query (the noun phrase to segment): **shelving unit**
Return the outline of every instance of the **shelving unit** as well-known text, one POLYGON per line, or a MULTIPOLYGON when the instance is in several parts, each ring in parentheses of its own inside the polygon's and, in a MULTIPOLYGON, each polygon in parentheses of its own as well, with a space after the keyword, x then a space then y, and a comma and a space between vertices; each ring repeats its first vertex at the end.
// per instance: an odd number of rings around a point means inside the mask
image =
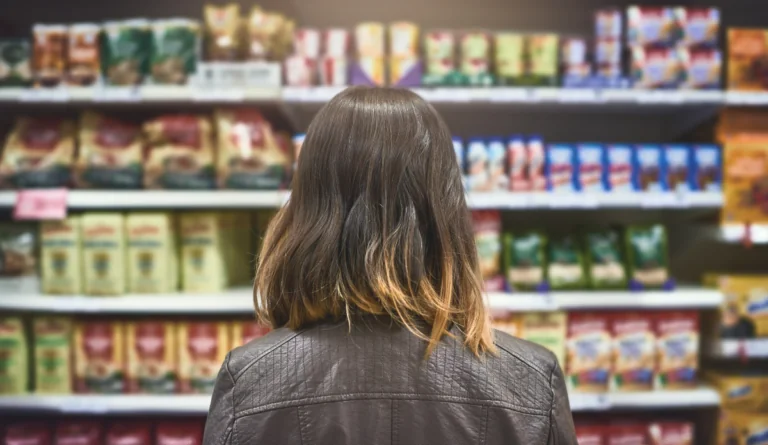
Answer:
POLYGON ((708 352, 711 357, 723 359, 764 359, 768 358, 768 338, 755 338, 757 339, 731 340, 722 340, 716 341, 711 344, 708 352))

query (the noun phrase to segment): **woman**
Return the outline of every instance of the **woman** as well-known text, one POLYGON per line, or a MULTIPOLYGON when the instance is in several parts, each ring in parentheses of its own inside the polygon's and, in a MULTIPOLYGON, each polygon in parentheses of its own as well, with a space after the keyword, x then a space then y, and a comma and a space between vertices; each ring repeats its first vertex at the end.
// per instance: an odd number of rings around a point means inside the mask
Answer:
POLYGON ((394 444, 577 444, 561 370, 553 354, 538 346, 492 330, 483 301, 475 243, 450 132, 433 107, 408 90, 354 87, 340 93, 319 112, 310 126, 300 156, 291 199, 272 221, 263 243, 254 291, 259 319, 275 328, 272 333, 230 353, 219 374, 205 432, 205 445, 282 444, 394 444))

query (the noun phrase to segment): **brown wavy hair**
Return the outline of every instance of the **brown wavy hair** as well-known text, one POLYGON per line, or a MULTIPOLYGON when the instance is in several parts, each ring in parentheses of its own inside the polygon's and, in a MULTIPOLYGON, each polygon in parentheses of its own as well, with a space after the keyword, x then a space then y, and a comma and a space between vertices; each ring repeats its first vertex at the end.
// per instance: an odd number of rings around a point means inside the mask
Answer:
POLYGON ((388 315, 428 343, 427 355, 454 326, 458 328, 466 346, 476 354, 495 352, 489 318, 484 303, 475 242, 450 131, 435 109, 414 93, 404 89, 352 87, 337 95, 320 110, 310 125, 300 155, 289 202, 274 217, 263 240, 253 293, 259 319, 270 326, 297 329, 322 320, 347 320, 351 324, 358 313, 388 315), (428 324, 428 332, 418 326, 428 324))

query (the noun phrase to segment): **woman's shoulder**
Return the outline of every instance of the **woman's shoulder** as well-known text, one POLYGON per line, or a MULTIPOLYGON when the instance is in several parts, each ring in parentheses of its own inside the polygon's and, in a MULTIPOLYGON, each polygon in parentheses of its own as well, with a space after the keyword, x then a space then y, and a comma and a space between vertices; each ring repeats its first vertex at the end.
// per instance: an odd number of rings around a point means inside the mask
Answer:
POLYGON ((557 365, 557 358, 551 351, 540 345, 510 335, 502 331, 494 330, 494 342, 499 350, 499 355, 501 360, 512 361, 526 365, 532 368, 548 380, 550 379, 554 370, 557 365))
POLYGON ((296 331, 286 328, 280 328, 271 331, 265 335, 232 350, 229 355, 227 366, 230 372, 235 379, 246 369, 263 358, 268 356, 275 350, 280 348, 295 339, 303 331, 296 331))

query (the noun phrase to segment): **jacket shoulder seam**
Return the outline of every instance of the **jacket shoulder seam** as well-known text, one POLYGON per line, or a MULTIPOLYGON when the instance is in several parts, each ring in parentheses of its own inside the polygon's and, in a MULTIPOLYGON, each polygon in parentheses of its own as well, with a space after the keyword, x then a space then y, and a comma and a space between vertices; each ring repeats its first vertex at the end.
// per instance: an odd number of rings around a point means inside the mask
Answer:
MULTIPOLYGON (((496 346, 500 349, 506 352, 511 355, 517 359, 523 364, 538 373, 542 378, 547 379, 545 372, 538 368, 539 367, 534 366, 527 361, 519 355, 501 344, 497 343, 496 346)), ((548 381, 551 388, 551 374, 550 377, 547 381, 548 381)))
POLYGON ((233 378, 233 382, 235 385, 243 374, 260 360, 278 348, 294 338, 305 331, 302 330, 295 332, 286 338, 280 341, 268 348, 260 354, 255 357, 245 364, 242 369, 238 371, 233 378))

